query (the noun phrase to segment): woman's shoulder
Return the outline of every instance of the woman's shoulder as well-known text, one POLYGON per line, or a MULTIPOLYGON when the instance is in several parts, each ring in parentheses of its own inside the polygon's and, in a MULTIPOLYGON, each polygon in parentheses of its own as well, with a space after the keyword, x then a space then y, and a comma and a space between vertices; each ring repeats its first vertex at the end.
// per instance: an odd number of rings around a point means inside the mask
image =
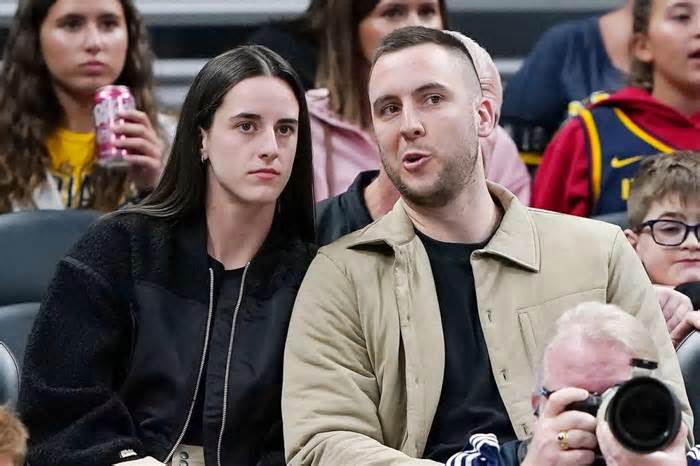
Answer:
POLYGON ((295 237, 293 238, 285 237, 282 232, 272 233, 270 244, 274 247, 271 248, 278 257, 280 262, 286 263, 286 266, 306 268, 311 261, 315 256, 318 248, 315 243, 309 242, 295 237))
POLYGON ((150 239, 154 237, 162 237, 168 226, 164 220, 155 218, 139 213, 127 213, 113 212, 102 217, 92 225, 71 251, 70 255, 88 259, 98 256, 114 258, 125 255, 138 254, 139 249, 145 248, 151 243, 150 239))

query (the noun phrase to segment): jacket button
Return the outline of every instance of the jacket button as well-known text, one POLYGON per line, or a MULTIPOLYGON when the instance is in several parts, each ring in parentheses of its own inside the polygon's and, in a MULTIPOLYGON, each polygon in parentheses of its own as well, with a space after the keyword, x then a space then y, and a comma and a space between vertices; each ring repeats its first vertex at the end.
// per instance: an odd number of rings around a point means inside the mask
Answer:
POLYGON ((184 460, 188 459, 189 457, 188 453, 186 451, 182 451, 180 454, 180 458, 184 460))
POLYGON ((188 466, 188 462, 183 460, 181 462, 180 460, 179 466, 188 466))

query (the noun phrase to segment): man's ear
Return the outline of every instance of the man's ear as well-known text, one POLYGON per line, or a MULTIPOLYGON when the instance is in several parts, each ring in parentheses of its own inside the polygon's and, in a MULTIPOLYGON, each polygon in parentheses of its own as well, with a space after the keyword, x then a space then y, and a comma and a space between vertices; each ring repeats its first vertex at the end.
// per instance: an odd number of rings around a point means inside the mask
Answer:
POLYGON ((478 124, 477 128, 479 137, 484 138, 489 136, 496 126, 496 109, 493 101, 482 96, 478 110, 478 124))
POLYGON ((629 242, 635 250, 636 251, 639 240, 638 235, 632 230, 628 228, 624 230, 625 237, 626 237, 629 242))

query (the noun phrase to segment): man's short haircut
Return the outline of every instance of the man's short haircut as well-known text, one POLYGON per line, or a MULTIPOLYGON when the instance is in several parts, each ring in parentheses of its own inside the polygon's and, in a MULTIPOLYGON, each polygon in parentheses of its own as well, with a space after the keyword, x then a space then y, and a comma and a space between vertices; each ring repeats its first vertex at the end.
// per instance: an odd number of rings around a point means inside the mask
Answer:
POLYGON ((27 432, 24 426, 10 410, 0 405, 0 456, 6 456, 10 458, 15 466, 23 466, 26 455, 26 447, 28 436, 27 432))
MULTIPOLYGON (((400 51, 409 48, 426 44, 433 44, 438 45, 450 51, 464 56, 468 64, 469 69, 473 71, 477 85, 481 79, 473 58, 468 49, 462 41, 452 35, 437 29, 433 29, 420 26, 411 26, 398 29, 393 31, 382 40, 375 53, 372 63, 372 68, 383 55, 400 51)), ((479 85, 479 90, 481 93, 481 88, 479 85)))
POLYGON ((545 369, 548 349, 560 341, 578 337, 594 343, 611 343, 623 348, 634 357, 658 362, 658 351, 648 330, 638 319, 614 305, 595 302, 585 302, 567 311, 559 317, 545 339, 538 358, 535 362, 538 387, 543 384, 545 376, 545 369))
POLYGON ((629 224, 632 229, 638 228, 648 213, 653 202, 661 200, 670 196, 678 196, 682 204, 686 204, 689 199, 700 200, 700 152, 679 151, 645 158, 641 163, 631 187, 627 205, 629 224))

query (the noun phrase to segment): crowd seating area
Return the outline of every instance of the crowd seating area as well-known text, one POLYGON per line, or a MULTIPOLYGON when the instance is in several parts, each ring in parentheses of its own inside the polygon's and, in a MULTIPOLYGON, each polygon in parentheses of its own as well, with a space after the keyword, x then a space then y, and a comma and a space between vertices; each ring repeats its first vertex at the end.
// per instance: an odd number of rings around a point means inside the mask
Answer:
POLYGON ((624 434, 610 431, 620 459, 651 451, 696 466, 683 446, 687 413, 697 418, 689 432, 700 445, 700 117, 700 0, 681 2, 658 15, 658 0, 434 0, 417 1, 317 0, 105 0, 102 11, 57 0, 22 10, 17 0, 0 0, 0 69, 0 208, 0 466, 52 466, 55 457, 65 466, 92 455, 115 466, 250 466, 329 464, 349 465, 358 455, 379 466, 411 459, 463 466, 518 466, 582 452, 599 462, 607 453, 598 406, 640 374, 662 387, 670 402, 663 411, 648 403, 621 411, 648 421, 637 438, 669 419, 675 430, 645 452, 623 445, 624 434), (506 438, 488 461, 481 448, 493 438, 506 438), (590 398, 566 400, 572 388, 585 389, 590 398), (10 444, 6 419, 15 420, 13 448, 10 444), (264 47, 237 47, 253 38, 264 47))
MULTIPOLYGON (((295 16, 302 13, 308 0, 213 0, 201 1, 179 0, 136 0, 137 4, 145 19, 157 57, 155 72, 160 100, 169 109, 178 110, 191 81, 207 59, 240 43, 260 24, 275 19, 295 16)), ((569 0, 562 2, 555 0, 449 0, 451 28, 467 33, 482 44, 492 55, 505 81, 516 72, 525 56, 540 35, 550 27, 563 21, 598 14, 617 5, 617 0, 569 0)), ((16 0, 2 0, 0 4, 0 50, 4 44, 8 27, 16 8, 16 0)))

